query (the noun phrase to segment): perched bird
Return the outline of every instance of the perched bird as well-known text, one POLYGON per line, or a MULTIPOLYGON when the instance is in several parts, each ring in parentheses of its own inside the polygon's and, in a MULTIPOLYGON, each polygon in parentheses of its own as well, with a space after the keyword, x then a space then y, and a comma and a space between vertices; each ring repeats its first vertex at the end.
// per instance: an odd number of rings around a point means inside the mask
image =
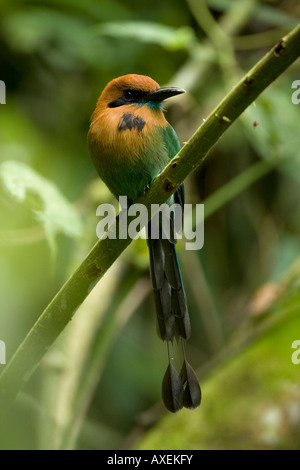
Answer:
MULTIPOLYGON (((163 114, 163 100, 185 92, 183 89, 174 87, 161 87, 148 76, 129 74, 117 78, 108 83, 99 98, 92 117, 88 137, 88 145, 92 160, 101 178, 116 197, 127 196, 129 204, 135 202, 174 156, 179 152, 180 144, 177 135, 163 114)), ((183 341, 189 338, 191 330, 185 291, 182 282, 175 246, 176 241, 172 235, 166 240, 160 231, 158 239, 151 239, 151 220, 148 226, 148 243, 150 259, 150 271, 157 317, 157 331, 160 338, 167 341, 169 364, 163 380, 162 391, 165 407, 174 413, 183 407, 196 408, 201 403, 201 392, 195 372, 185 358, 184 345, 183 341), (169 351, 169 342, 173 342, 175 336, 176 340, 181 338, 184 357, 183 365, 179 375, 171 363, 169 351)), ((184 189, 182 185, 170 199, 168 203, 176 202, 184 206, 184 189)))

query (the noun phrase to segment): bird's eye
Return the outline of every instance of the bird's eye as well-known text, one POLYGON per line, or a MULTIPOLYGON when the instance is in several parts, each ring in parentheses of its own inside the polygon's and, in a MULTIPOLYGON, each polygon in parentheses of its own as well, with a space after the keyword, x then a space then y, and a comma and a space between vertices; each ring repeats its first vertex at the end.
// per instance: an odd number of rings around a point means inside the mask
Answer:
POLYGON ((129 90, 125 90, 123 94, 124 99, 128 100, 129 101, 133 99, 134 97, 134 95, 133 91, 129 90))

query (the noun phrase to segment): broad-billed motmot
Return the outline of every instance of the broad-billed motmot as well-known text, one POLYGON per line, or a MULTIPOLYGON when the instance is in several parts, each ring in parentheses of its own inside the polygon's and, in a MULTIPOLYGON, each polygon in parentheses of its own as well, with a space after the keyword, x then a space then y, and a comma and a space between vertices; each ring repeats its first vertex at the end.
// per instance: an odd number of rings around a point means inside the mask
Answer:
MULTIPOLYGON (((134 203, 180 149, 180 144, 176 133, 164 116, 162 103, 167 98, 183 93, 184 89, 173 87, 161 87, 152 78, 143 75, 129 74, 115 79, 108 83, 100 96, 93 114, 88 135, 88 144, 91 157, 100 177, 116 197, 127 196, 129 203, 134 203)), ((189 338, 191 330, 186 298, 175 248, 176 239, 171 236, 167 240, 161 231, 158 239, 151 239, 151 221, 148 226, 148 243, 150 258, 150 271, 157 317, 157 331, 160 338, 167 341, 169 364, 163 380, 162 389, 163 401, 168 410, 175 412, 183 407, 196 408, 201 403, 201 392, 195 372, 186 360, 183 341, 189 338), (175 336, 177 341, 181 337, 184 358, 180 375, 171 363, 169 351, 169 342, 173 342, 175 336)), ((169 200, 169 204, 175 202, 184 205, 184 189, 183 184, 169 200)))

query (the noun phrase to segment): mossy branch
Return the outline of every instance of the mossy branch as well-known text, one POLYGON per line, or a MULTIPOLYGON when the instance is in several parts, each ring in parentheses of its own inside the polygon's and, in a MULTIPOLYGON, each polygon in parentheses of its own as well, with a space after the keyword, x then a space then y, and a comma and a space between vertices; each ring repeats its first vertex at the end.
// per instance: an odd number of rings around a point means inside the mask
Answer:
MULTIPOLYGON (((229 93, 209 116, 176 156, 156 179, 148 190, 137 202, 144 204, 148 209, 152 203, 163 204, 181 184, 189 174, 201 164, 209 151, 222 135, 242 113, 259 95, 269 85, 297 59, 300 54, 300 25, 298 25, 263 57, 242 79, 229 93)), ((111 239, 107 238, 98 241, 82 263, 56 295, 38 319, 3 371, 0 377, 0 417, 2 417, 20 390, 29 378, 46 352, 71 319, 79 306, 84 300, 95 285, 130 243, 131 239, 111 239)), ((114 223, 118 234, 118 217, 114 223)))

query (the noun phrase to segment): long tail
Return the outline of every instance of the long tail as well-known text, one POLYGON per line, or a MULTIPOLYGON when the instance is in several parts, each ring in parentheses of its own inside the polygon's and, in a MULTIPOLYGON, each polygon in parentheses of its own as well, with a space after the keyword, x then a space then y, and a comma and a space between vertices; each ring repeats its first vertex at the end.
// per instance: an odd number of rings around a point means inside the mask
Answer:
MULTIPOLYGON (((169 364, 163 380, 162 391, 163 400, 166 407, 170 411, 175 412, 179 410, 184 406, 188 408, 195 408, 199 406, 201 401, 201 392, 197 377, 190 364, 186 361, 183 340, 187 340, 190 336, 191 332, 191 328, 185 291, 182 281, 174 240, 171 240, 161 237, 152 240, 148 234, 148 242, 150 261, 150 273, 155 301, 157 324, 157 333, 160 338, 167 341, 168 349, 169 364), (170 361, 169 348, 169 342, 173 342, 175 336, 177 341, 181 338, 184 357, 184 362, 179 375, 170 361)), ((148 226, 148 233, 151 234, 151 221, 148 226)))

